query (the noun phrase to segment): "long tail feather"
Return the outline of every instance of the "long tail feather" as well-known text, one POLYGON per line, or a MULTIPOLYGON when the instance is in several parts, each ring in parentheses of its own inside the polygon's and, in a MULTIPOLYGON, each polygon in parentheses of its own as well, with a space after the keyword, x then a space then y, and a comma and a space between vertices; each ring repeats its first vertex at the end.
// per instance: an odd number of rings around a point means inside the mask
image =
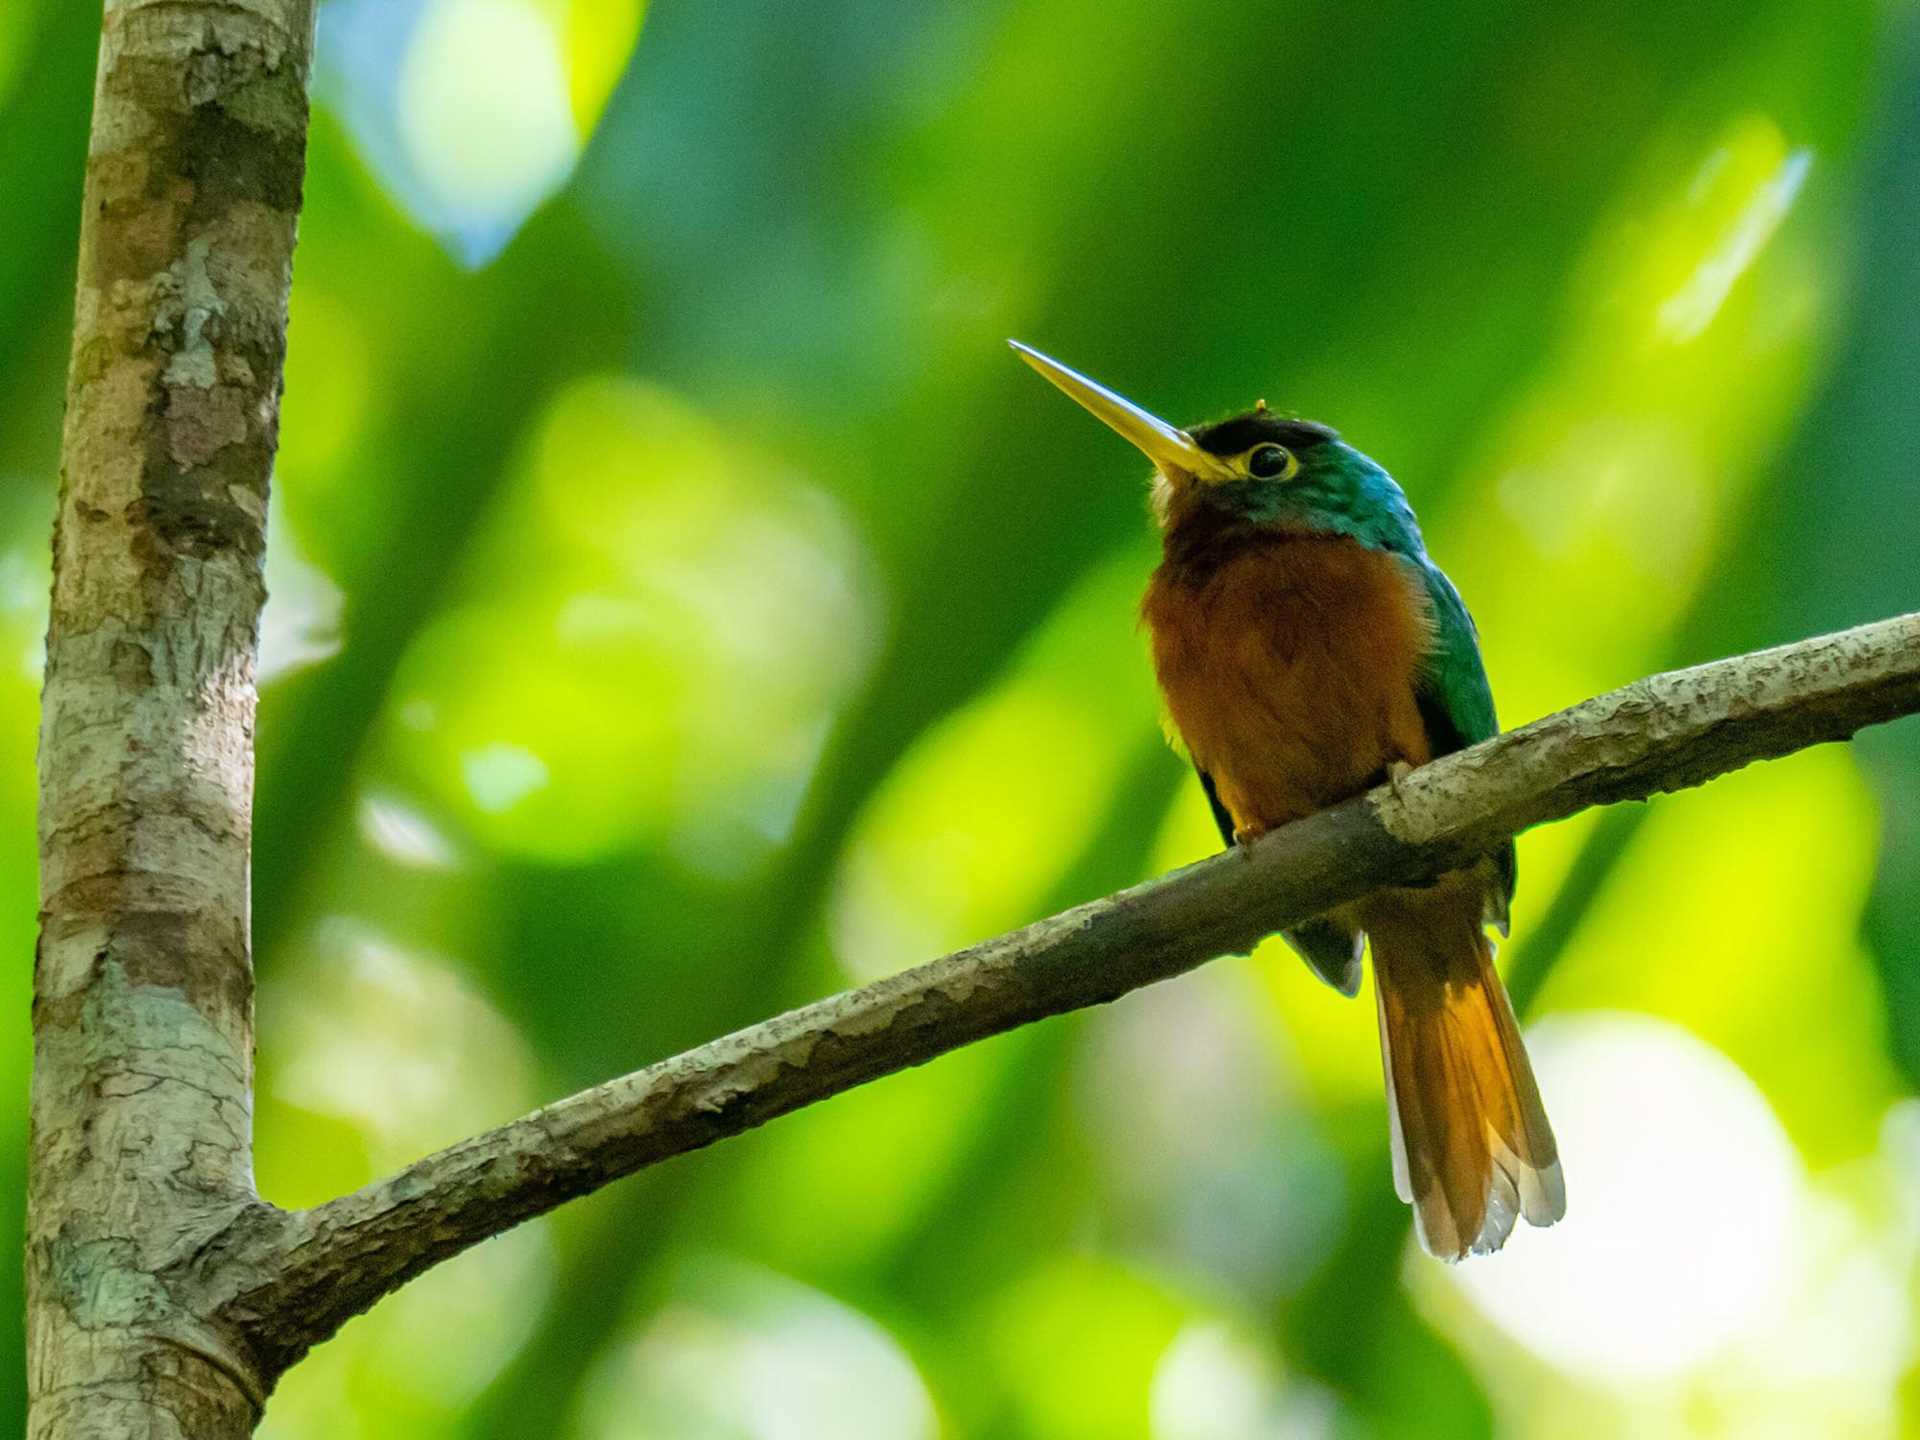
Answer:
POLYGON ((1491 946, 1482 929, 1479 901, 1463 875, 1426 891, 1401 891, 1373 908, 1366 921, 1373 949, 1385 1075, 1393 1137, 1395 1189, 1414 1207, 1417 1233, 1428 1252, 1448 1261, 1499 1249, 1519 1217, 1545 1227, 1564 1216, 1565 1191, 1557 1150, 1508 998, 1493 968, 1491 946))

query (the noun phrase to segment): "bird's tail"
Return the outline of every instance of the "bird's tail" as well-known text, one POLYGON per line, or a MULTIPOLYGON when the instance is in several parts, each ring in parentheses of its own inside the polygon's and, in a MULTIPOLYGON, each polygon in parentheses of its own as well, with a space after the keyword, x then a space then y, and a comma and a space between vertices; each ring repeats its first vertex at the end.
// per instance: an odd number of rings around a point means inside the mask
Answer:
POLYGON ((1492 948, 1482 928, 1478 898, 1461 874, 1427 891, 1397 891, 1366 918, 1373 953, 1397 1192, 1414 1207, 1417 1233, 1428 1252, 1447 1261, 1499 1249, 1520 1215, 1536 1226, 1550 1225, 1565 1214, 1565 1189, 1554 1140, 1508 998, 1493 966, 1492 948))

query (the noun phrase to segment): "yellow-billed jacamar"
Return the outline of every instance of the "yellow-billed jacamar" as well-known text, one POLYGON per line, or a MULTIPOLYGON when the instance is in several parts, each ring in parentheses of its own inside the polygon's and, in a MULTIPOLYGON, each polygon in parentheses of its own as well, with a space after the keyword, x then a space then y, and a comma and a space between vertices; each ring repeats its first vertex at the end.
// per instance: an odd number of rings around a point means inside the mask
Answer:
MULTIPOLYGON (((1429 557, 1407 498, 1385 470, 1324 426, 1256 410, 1182 431, 1047 356, 1012 342, 1027 363, 1145 453, 1154 465, 1153 504, 1165 552, 1141 607, 1171 727, 1190 755, 1225 841, 1243 843, 1498 732, 1475 627, 1455 587, 1429 557)), ((1358 992, 1363 944, 1371 939, 1397 1192, 1414 1207, 1418 1236, 1431 1253, 1450 1260, 1499 1248, 1518 1216, 1545 1226, 1564 1215, 1565 1192, 1555 1144, 1484 926, 1505 930, 1516 870, 1512 844, 1427 886, 1383 890, 1297 927, 1285 937, 1320 977, 1349 996, 1358 992)))

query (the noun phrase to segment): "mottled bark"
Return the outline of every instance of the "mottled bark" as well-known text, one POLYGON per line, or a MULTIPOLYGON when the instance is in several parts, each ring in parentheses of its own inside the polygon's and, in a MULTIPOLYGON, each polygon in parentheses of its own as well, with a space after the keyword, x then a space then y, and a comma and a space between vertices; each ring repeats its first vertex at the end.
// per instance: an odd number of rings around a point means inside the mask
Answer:
POLYGON ((255 665, 269 477, 276 436, 291 258, 303 171, 314 0, 107 0, 86 179, 41 733, 41 934, 36 963, 28 1276, 30 1435, 40 1440, 86 1437, 235 1437, 249 1434, 265 1389, 240 1344, 197 1297, 196 1269, 237 1216, 256 1206, 251 1171, 252 983, 247 925, 255 665))
POLYGON ((1920 614, 1645 680, 1416 770, 1400 783, 1273 833, 1257 843, 854 991, 817 1002, 575 1096, 426 1158, 391 1178, 311 1211, 250 1221, 235 1238, 226 1321, 252 1337, 260 1371, 273 1374, 377 1299, 451 1254, 619 1177, 981 1038, 1170 977, 1385 884, 1419 882, 1485 852, 1515 832, 1603 803, 1645 798, 1920 710, 1920 614))

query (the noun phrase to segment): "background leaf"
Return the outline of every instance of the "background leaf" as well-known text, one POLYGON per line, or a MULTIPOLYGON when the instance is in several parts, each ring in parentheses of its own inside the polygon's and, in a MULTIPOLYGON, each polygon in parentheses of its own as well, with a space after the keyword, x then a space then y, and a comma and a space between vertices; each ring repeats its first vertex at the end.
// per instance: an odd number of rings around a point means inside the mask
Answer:
MULTIPOLYGON (((1004 338, 1027 338, 1183 422, 1268 400, 1330 422, 1396 471, 1479 618, 1509 724, 1656 670, 1912 608, 1920 309, 1920 31, 1910 4, 1611 0, 1578 7, 827 0, 646 7, 637 0, 329 0, 322 41, 272 538, 274 658, 260 716, 254 924, 260 983, 259 1175, 271 1199, 304 1205, 546 1098, 1206 853, 1218 844, 1197 791, 1162 741, 1132 607, 1154 559, 1137 460, 1009 358, 1004 338)), ((1569 1219, 1456 1273, 1415 1256, 1389 1182, 1372 1001, 1344 1002, 1277 947, 945 1059, 616 1187, 462 1259, 345 1330, 282 1384, 266 1437, 1150 1437, 1885 1434, 1911 1430, 1920 1116, 1920 728, 1911 721, 1689 794, 1528 835, 1509 963, 1568 1153, 1569 1219), (1769 1236, 1735 1284, 1713 1239, 1769 1236), (1693 1315, 1690 1343, 1632 1347, 1693 1315)), ((13 0, 0 19, 0 126, 13 137, 0 203, 0 924, 22 962, 5 972, 0 1233, 19 1236, 34 895, 33 740, 78 196, 97 17, 85 6, 13 0)), ((0 1431, 23 1427, 19 1277, 0 1268, 0 1431)))

